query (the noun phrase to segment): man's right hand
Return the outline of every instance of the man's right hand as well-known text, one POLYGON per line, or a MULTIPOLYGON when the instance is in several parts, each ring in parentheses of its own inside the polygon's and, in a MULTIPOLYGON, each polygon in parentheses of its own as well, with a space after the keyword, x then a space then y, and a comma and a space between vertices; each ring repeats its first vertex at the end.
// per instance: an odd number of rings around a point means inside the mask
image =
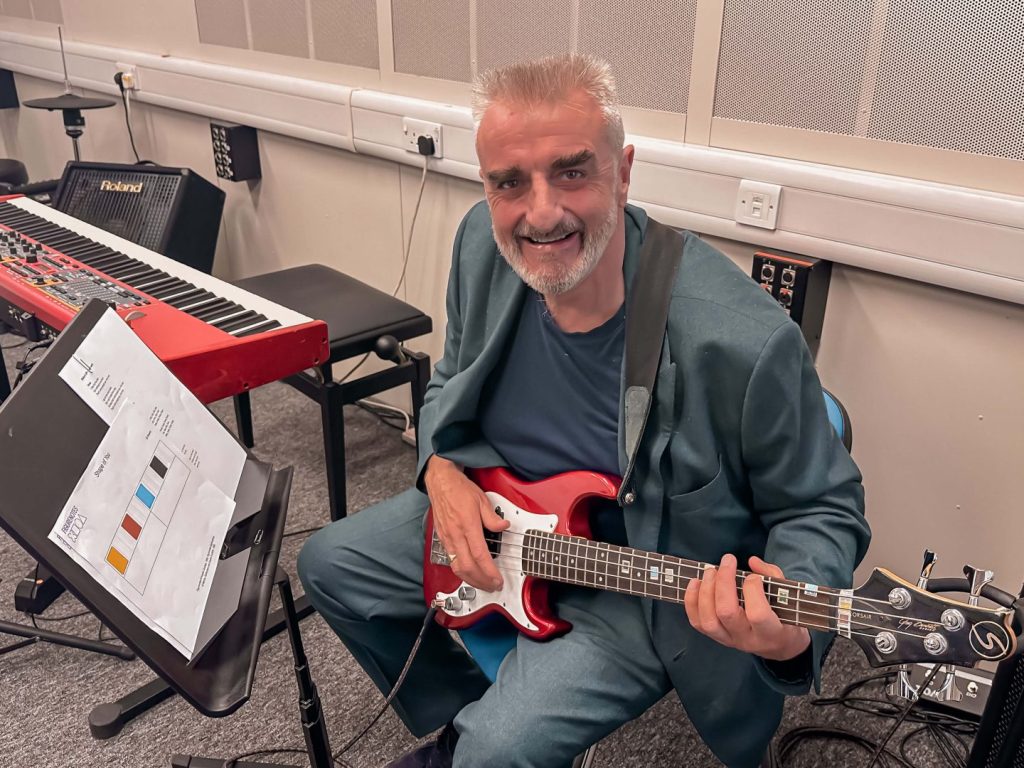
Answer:
POLYGON ((458 465, 434 454, 429 460, 423 479, 431 503, 434 526, 451 560, 451 567, 454 573, 472 586, 487 591, 497 591, 501 586, 503 581, 487 546, 484 536, 484 529, 496 532, 504 530, 511 524, 496 514, 483 491, 466 476, 458 465))

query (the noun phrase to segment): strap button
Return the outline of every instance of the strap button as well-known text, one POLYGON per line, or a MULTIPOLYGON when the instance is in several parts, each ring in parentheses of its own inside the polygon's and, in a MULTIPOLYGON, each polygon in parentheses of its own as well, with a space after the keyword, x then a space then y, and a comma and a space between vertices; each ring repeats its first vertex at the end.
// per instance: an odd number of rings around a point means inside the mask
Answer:
POLYGON ((623 503, 629 505, 635 503, 636 498, 635 494, 631 491, 628 491, 623 497, 623 503))

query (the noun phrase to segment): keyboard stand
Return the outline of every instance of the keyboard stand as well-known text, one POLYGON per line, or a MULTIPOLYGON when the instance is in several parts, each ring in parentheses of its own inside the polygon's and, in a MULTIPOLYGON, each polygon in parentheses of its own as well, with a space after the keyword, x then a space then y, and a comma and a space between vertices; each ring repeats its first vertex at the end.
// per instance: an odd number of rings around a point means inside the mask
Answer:
MULTIPOLYGON (((283 381, 320 404, 331 520, 343 518, 347 511, 343 406, 406 383, 411 385, 413 426, 417 423, 430 372, 430 356, 405 349, 400 342, 429 333, 432 329, 431 318, 409 304, 324 265, 315 264, 286 269, 236 281, 236 286, 309 317, 325 321, 328 326, 330 358, 317 368, 288 377, 283 381), (393 367, 348 381, 335 381, 331 365, 371 352, 394 363, 393 367)), ((240 440, 250 449, 254 444, 249 393, 243 393, 234 397, 236 421, 240 440)))

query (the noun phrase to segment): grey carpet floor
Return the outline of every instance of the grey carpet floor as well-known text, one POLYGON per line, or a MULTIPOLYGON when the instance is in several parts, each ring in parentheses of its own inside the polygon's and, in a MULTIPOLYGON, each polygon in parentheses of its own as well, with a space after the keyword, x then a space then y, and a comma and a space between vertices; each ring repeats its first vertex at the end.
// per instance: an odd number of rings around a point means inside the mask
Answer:
MULTIPOLYGON (((232 716, 210 720, 175 696, 127 725, 118 736, 103 742, 90 737, 87 718, 92 707, 120 698, 154 677, 144 665, 40 642, 0 657, 0 768, 39 766, 90 768, 97 766, 167 766, 173 752, 225 757, 262 748, 303 746, 296 705, 296 690, 287 640, 283 634, 264 643, 251 699, 232 716)), ((329 518, 318 407, 285 385, 273 384, 252 393, 257 456, 278 466, 295 467, 287 531, 321 525, 329 518)), ((599 744, 595 766, 622 766, 711 768, 720 764, 700 741, 673 694, 599 744)), ((368 721, 383 699, 318 615, 302 621, 302 632, 313 674, 321 693, 333 747, 340 747, 368 721)), ((357 407, 346 407, 349 509, 352 514, 407 487, 416 466, 414 450, 400 441, 399 433, 357 407)), ((781 734, 796 726, 839 726, 877 739, 892 723, 842 707, 816 707, 811 696, 788 700, 781 734)), ((417 743, 390 711, 345 757, 353 767, 380 768, 417 743)), ((0 530, 0 619, 28 624, 30 618, 13 610, 13 594, 18 581, 33 567, 33 560, 0 530)), ((810 742, 800 747, 785 764, 791 768, 818 766, 867 766, 869 754, 838 742, 810 742)), ((857 648, 847 640, 838 641, 825 671, 823 695, 833 695, 843 686, 872 672, 857 648)), ((91 614, 60 621, 39 621, 45 628, 96 638, 101 626, 91 614)), ((910 752, 916 766, 946 766, 926 736, 912 741, 910 752)), ((40 619, 81 612, 81 605, 65 593, 40 619)), ((291 575, 303 536, 288 537, 280 560, 291 575)), ((227 424, 233 424, 229 402, 213 405, 213 411, 227 424)), ((298 765, 305 764, 298 755, 281 755, 268 759, 298 765)), ((4 353, 10 370, 25 347, 4 353)), ((22 340, 9 334, 0 338, 4 348, 22 340)), ((864 692, 882 698, 881 689, 875 684, 864 692)), ((0 635, 0 647, 16 639, 0 635)), ((897 739, 911 728, 902 726, 897 739)))

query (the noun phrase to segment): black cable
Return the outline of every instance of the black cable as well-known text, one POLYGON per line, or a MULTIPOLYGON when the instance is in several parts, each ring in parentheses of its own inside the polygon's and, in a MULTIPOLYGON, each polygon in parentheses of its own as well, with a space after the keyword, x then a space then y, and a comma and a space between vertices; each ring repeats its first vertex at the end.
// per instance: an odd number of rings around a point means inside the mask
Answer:
POLYGON ((300 528, 297 530, 288 530, 282 535, 281 539, 287 539, 293 536, 300 536, 303 534, 313 534, 323 526, 315 525, 310 528, 300 528))
POLYGON ((333 758, 337 760, 354 746, 376 723, 387 710, 403 683, 406 677, 423 639, 433 621, 436 611, 432 606, 427 612, 420 631, 413 645, 408 658, 395 683, 378 712, 363 729, 346 743, 341 749, 334 753, 333 758))
MULTIPOLYGON (((879 755, 885 750, 885 746, 898 729, 919 699, 915 698, 910 700, 890 730, 883 739, 874 752, 871 759, 867 765, 867 768, 872 768, 876 765, 879 755)), ((934 664, 931 672, 918 689, 920 690, 925 689, 929 686, 941 667, 939 664, 934 664)))
POLYGON ((4 647, 0 648, 0 656, 1 656, 27 646, 34 644, 41 639, 37 636, 29 638, 13 643, 4 647))
POLYGON ((53 617, 49 617, 33 614, 28 614, 32 617, 33 621, 56 622, 68 620, 80 617, 92 613, 88 610, 83 610, 83 611, 62 616, 53 617))
POLYGON ((132 126, 129 116, 126 90, 120 82, 118 83, 124 111, 125 120, 129 136, 131 147, 137 164, 141 164, 141 160, 135 144, 132 126))
POLYGON ((28 339, 24 339, 19 342, 15 344, 4 346, 0 345, 0 350, 5 351, 18 348, 28 343, 28 339))
MULTIPOLYGON (((799 744, 809 740, 836 740, 847 741, 868 752, 880 745, 858 733, 841 729, 812 726, 806 726, 793 729, 782 736, 779 740, 778 751, 780 757, 783 761, 799 744)), ((898 754, 885 748, 883 754, 895 763, 885 762, 881 765, 886 766, 894 764, 903 768, 919 768, 912 763, 905 760, 898 754)))

